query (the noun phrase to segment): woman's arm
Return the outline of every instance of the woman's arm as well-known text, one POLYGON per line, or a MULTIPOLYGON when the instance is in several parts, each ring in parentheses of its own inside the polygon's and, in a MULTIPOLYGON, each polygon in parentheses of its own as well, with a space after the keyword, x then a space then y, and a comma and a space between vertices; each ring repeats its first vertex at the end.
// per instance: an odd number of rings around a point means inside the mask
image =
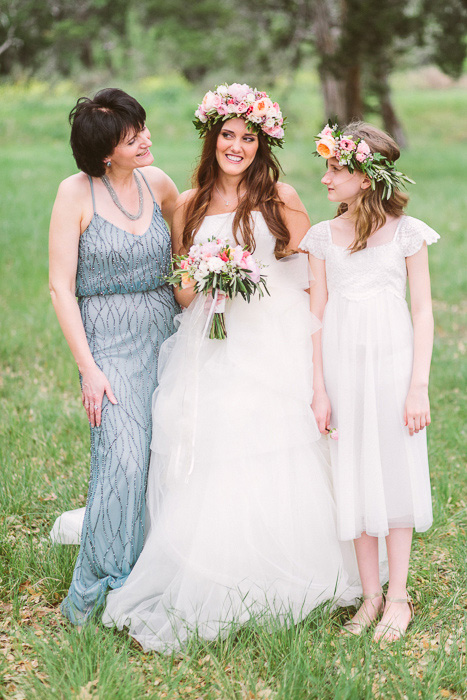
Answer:
POLYGON ((288 229, 290 234, 289 250, 296 252, 301 241, 310 227, 310 222, 308 214, 295 189, 291 186, 285 183, 278 183, 278 192, 280 197, 284 204, 282 211, 284 222, 288 229))
POLYGON ((89 421, 93 427, 101 423, 101 406, 104 391, 112 403, 117 403, 107 379, 95 363, 89 348, 75 294, 75 288, 79 241, 81 230, 83 189, 77 175, 62 182, 59 188, 52 212, 49 242, 49 286, 53 305, 63 332, 83 379, 83 401, 89 421))
MULTIPOLYGON (((331 409, 331 405, 327 395, 324 380, 322 350, 322 329, 314 333, 312 337, 313 347, 313 394, 312 407, 318 427, 321 433, 326 433, 328 427, 330 427, 331 409)), ((310 266, 314 281, 310 289, 310 307, 313 314, 322 322, 325 308, 328 298, 325 265, 325 261, 317 258, 310 254, 309 256, 310 266)))
POLYGON ((163 216, 169 227, 172 226, 174 210, 179 193, 175 184, 167 174, 159 168, 153 166, 149 166, 144 169, 144 173, 148 180, 153 191, 154 195, 160 206, 163 216))
POLYGON ((434 325, 432 307, 427 245, 425 243, 418 253, 406 258, 411 300, 411 309, 414 331, 414 344, 412 377, 404 411, 404 423, 408 427, 410 435, 417 433, 431 423, 430 409, 428 393, 429 376, 433 344, 434 325))

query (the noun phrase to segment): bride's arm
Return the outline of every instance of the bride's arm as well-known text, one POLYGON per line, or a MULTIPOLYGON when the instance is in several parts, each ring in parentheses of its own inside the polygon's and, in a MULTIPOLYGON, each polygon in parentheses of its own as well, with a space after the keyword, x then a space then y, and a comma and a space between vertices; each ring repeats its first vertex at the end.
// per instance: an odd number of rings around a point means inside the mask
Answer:
POLYGON ((297 251, 302 240, 310 227, 310 221, 306 210, 297 193, 293 187, 285 183, 277 183, 279 196, 284 204, 282 211, 282 215, 290 235, 290 240, 288 249, 293 252, 297 251))
MULTIPOLYGON (((174 255, 183 255, 187 253, 183 246, 183 233, 186 217, 186 208, 189 197, 192 191, 186 191, 179 196, 176 202, 173 217, 171 233, 172 239, 172 249, 174 255)), ((194 280, 190 286, 182 289, 178 286, 174 287, 174 296, 178 303, 183 307, 188 307, 196 296, 196 292, 194 292, 194 280)))

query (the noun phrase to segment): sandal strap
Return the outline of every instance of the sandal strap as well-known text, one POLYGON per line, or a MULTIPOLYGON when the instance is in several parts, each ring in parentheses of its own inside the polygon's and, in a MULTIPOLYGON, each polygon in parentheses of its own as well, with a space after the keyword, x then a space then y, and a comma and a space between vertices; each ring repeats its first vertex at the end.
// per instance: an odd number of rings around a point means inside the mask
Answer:
POLYGON ((414 615, 414 606, 412 597, 407 593, 405 598, 402 598, 386 597, 386 601, 392 603, 404 603, 408 604, 410 609, 411 615, 411 620, 413 619, 414 615))
POLYGON ((362 596, 362 600, 372 600, 378 597, 382 597, 384 601, 385 597, 383 590, 381 590, 375 593, 369 594, 367 594, 362 596))

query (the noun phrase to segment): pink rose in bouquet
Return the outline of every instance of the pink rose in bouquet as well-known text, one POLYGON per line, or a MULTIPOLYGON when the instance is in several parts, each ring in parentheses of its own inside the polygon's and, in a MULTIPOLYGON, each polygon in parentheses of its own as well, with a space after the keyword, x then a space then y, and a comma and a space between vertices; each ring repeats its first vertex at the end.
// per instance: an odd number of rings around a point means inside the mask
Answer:
POLYGON ((201 292, 206 296, 210 296, 212 302, 207 304, 208 313, 212 313, 212 322, 209 337, 213 339, 222 339, 227 336, 225 322, 223 299, 241 295, 248 303, 254 294, 261 296, 268 292, 265 278, 261 273, 261 267, 250 252, 238 245, 232 248, 228 241, 218 238, 213 238, 201 244, 192 245, 187 256, 173 256, 173 272, 167 279, 168 283, 185 288, 192 285, 197 293, 201 292))

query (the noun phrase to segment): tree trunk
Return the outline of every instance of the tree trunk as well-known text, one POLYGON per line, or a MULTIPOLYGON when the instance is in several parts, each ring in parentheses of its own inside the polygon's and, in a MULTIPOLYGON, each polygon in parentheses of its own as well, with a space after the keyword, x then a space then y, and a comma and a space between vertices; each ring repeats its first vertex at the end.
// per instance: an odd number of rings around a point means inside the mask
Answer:
POLYGON ((333 69, 338 45, 338 34, 340 30, 334 17, 336 10, 332 0, 316 0, 314 7, 314 24, 315 46, 320 58, 318 69, 324 101, 325 117, 342 123, 346 121, 345 94, 345 81, 338 77, 333 69))
POLYGON ((364 117, 364 110, 361 85, 361 69, 359 64, 355 64, 348 67, 346 74, 347 78, 345 86, 345 104, 346 118, 345 120, 347 123, 353 120, 362 120, 364 117))
POLYGON ((381 117, 382 117, 384 129, 393 136, 400 148, 405 148, 408 144, 406 136, 402 125, 395 111, 391 98, 391 92, 387 73, 378 72, 378 74, 375 74, 376 88, 379 102, 381 117))

